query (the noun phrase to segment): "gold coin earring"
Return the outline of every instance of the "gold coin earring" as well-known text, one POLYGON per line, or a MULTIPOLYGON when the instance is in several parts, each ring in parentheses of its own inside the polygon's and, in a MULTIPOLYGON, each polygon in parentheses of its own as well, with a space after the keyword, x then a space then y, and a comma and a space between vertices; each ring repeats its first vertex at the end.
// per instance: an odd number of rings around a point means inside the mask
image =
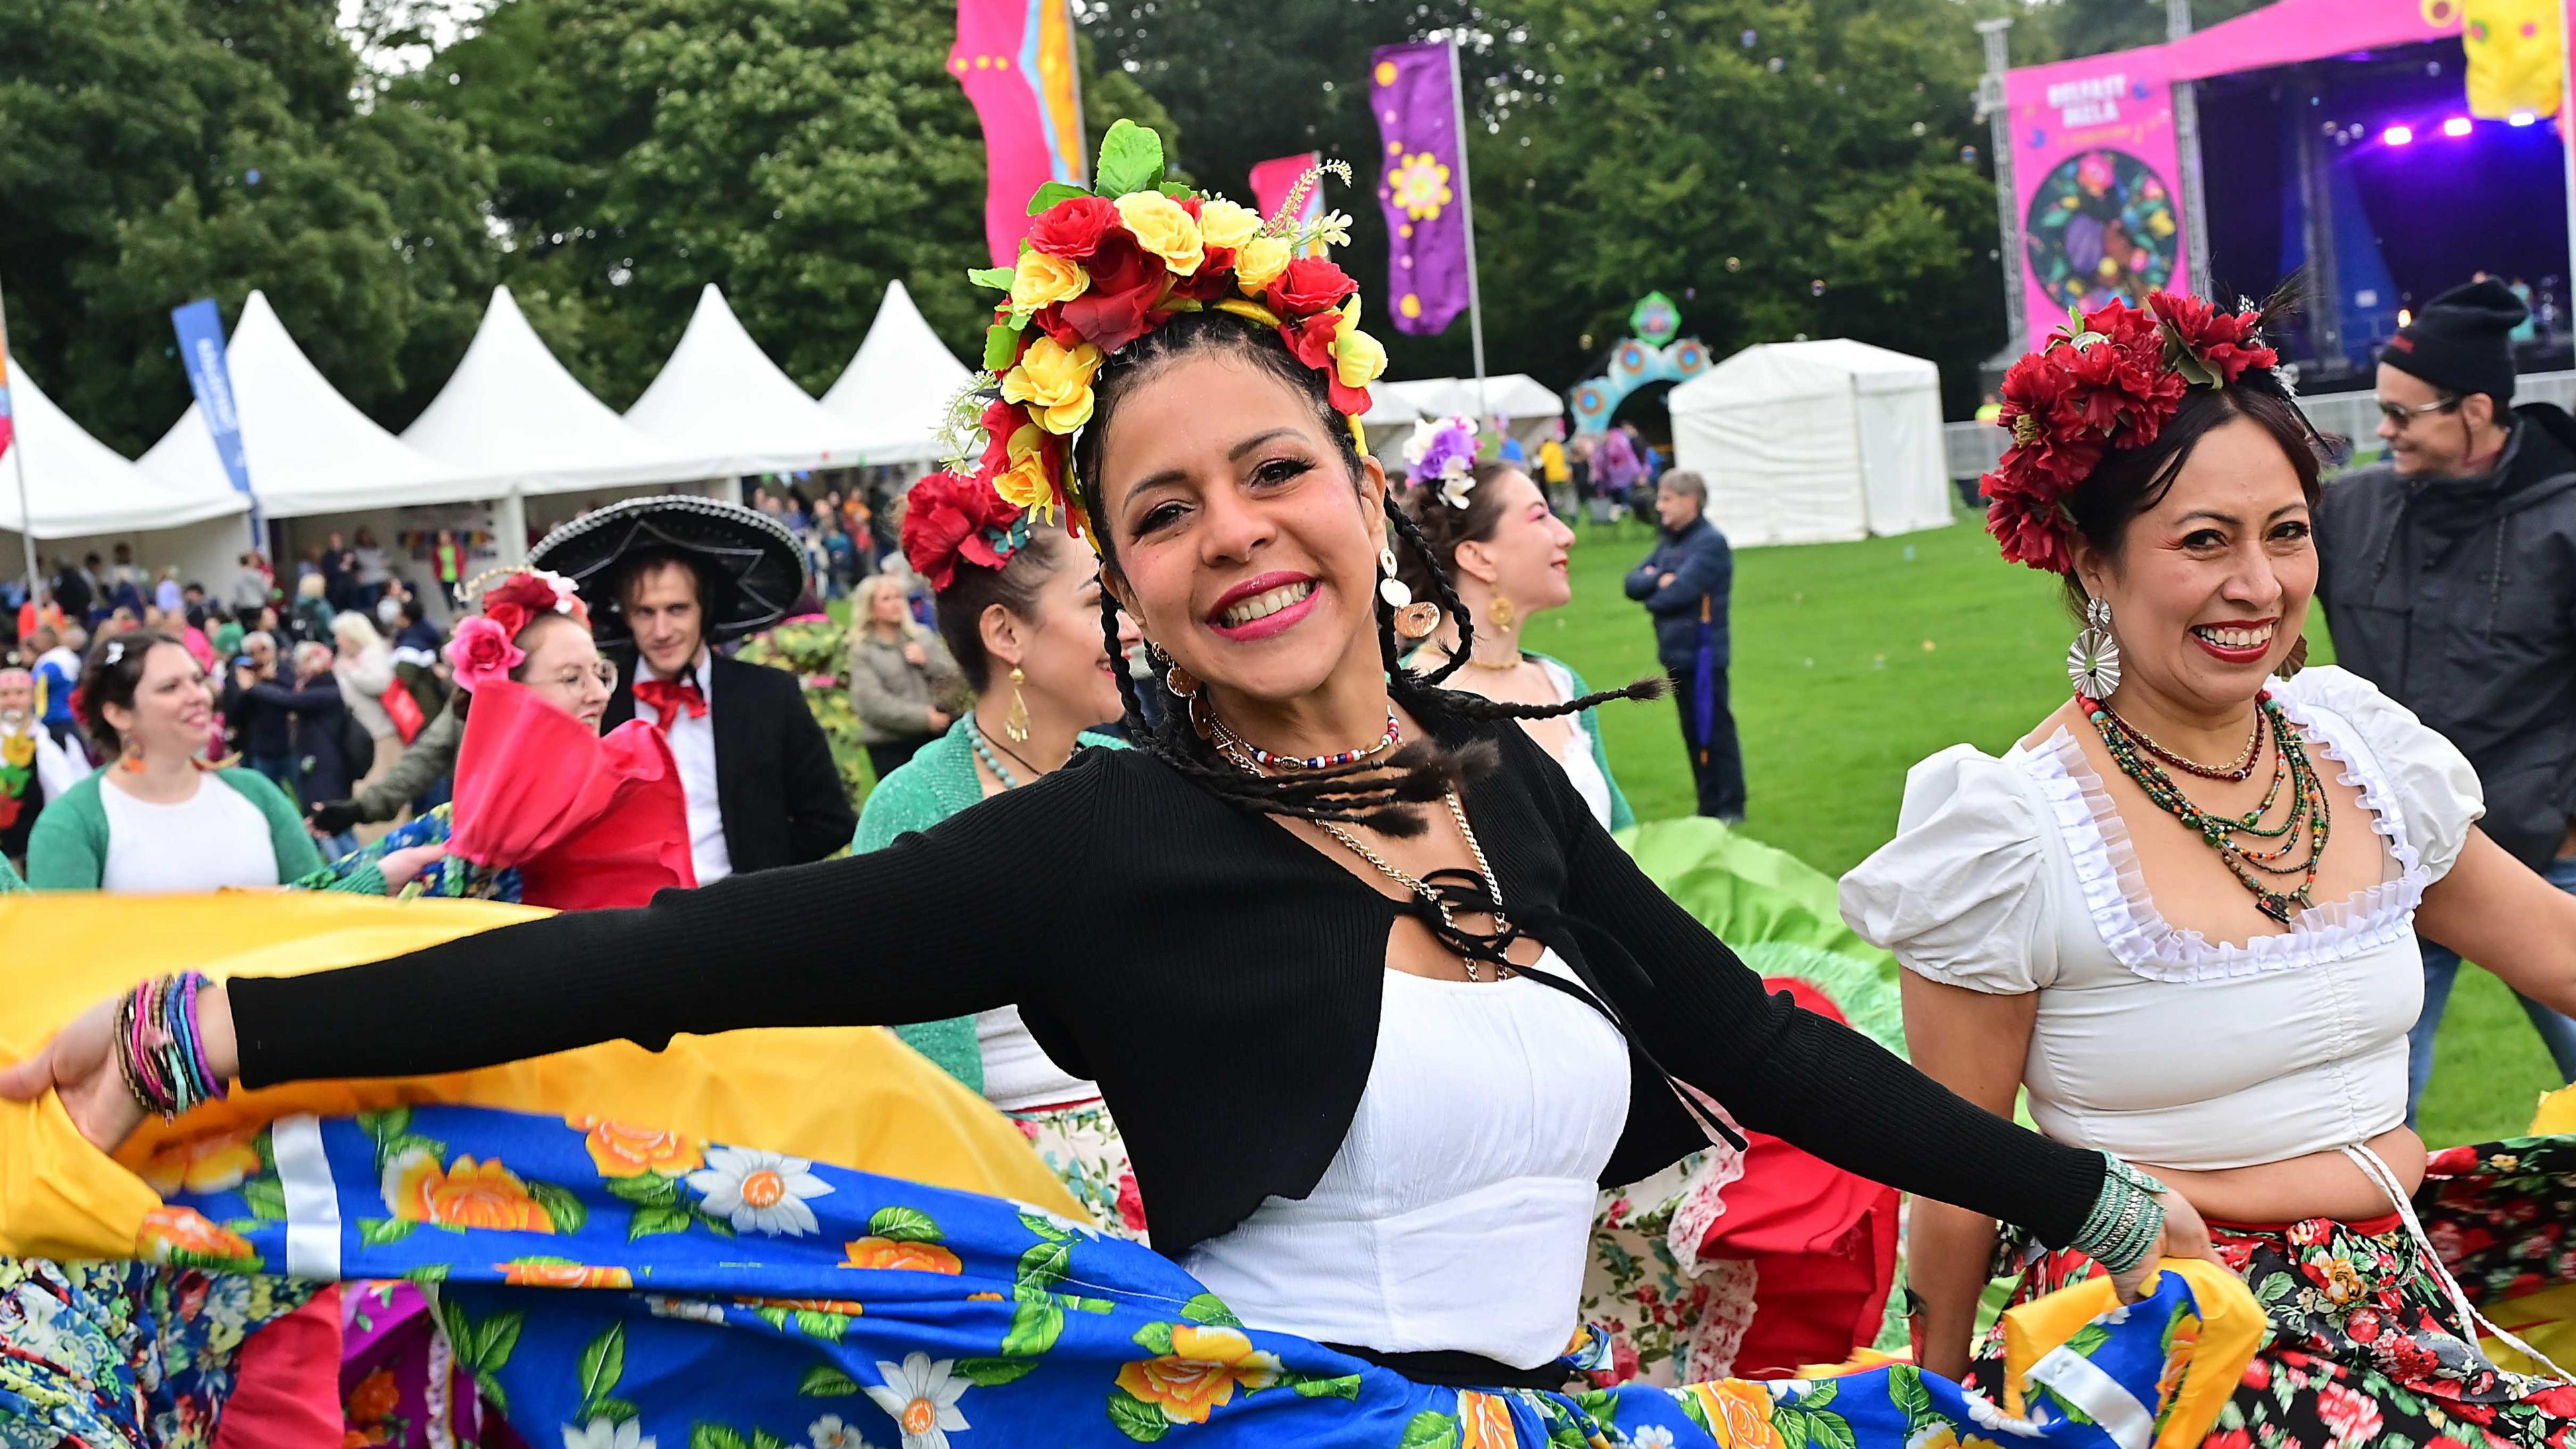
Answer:
POLYGON ((1012 696, 1004 723, 1004 734, 1015 744, 1028 742, 1031 732, 1031 720, 1021 687, 1025 682, 1025 672, 1017 665, 1011 669, 1012 696))
POLYGON ((1402 579, 1392 547, 1388 545, 1380 549, 1381 578, 1378 587, 1379 596, 1389 609, 1393 628, 1399 636, 1412 640, 1427 637, 1438 625, 1439 611, 1436 604, 1415 600, 1409 587, 1402 579))
POLYGON ((1496 594, 1489 605, 1490 621, 1497 632, 1507 634, 1513 632, 1517 625, 1517 608, 1508 597, 1496 594))

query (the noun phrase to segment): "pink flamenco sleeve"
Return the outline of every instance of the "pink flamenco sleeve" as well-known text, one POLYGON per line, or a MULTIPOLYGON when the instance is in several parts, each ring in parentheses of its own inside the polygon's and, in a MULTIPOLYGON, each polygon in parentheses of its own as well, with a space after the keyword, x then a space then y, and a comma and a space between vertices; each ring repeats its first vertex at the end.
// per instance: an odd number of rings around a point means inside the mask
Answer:
POLYGON ((662 886, 694 886, 685 801, 667 746, 649 724, 631 721, 603 739, 575 718, 519 685, 494 680, 476 691, 459 752, 449 853, 489 869, 518 868, 525 903, 559 909, 641 904, 662 886))

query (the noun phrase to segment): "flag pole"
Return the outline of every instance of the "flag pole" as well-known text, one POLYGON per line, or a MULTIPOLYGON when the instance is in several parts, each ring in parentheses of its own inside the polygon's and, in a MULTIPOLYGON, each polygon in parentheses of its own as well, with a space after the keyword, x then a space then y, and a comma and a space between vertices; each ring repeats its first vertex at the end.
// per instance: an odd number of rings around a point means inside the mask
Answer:
MULTIPOLYGON (((24 429, 15 416, 14 405, 11 409, 11 435, 8 441, 8 450, 14 466, 28 594, 31 601, 37 598, 40 585, 39 568, 32 530, 34 522, 24 464, 24 429)), ((5 314, 5 299, 0 297, 0 392, 8 388, 6 368, 10 355, 5 314)))
POLYGON ((1479 426, 1489 413, 1486 392, 1486 372, 1474 220, 1468 166, 1468 146, 1463 103, 1459 33, 1454 28, 1448 38, 1457 157, 1457 192, 1464 225, 1473 362, 1476 387, 1479 426))

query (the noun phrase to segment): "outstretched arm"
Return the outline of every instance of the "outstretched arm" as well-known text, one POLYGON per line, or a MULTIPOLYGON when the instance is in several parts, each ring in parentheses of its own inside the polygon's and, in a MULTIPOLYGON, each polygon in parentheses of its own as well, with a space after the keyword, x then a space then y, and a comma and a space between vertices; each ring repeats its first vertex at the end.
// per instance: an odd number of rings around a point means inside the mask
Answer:
MULTIPOLYGON (((1046 963, 1064 950, 1063 923, 1078 913, 1101 772, 1073 767, 863 856, 734 877, 702 890, 661 892, 646 908, 567 913, 490 931, 371 965, 289 978, 240 977, 201 998, 203 1040, 216 1073, 255 1087, 305 1079, 429 1074, 470 1069, 621 1038, 658 1050, 674 1033, 792 1025, 865 1025, 949 1018, 1018 1001, 1044 1002, 1046 963)), ((85 1135, 104 1146, 120 1142, 140 1119, 108 1049, 114 1002, 95 1008, 29 1060, 0 1070, 0 1097, 27 1100, 55 1086, 85 1135)))
POLYGON ((2488 969, 2519 992, 2564 1014, 2576 1015, 2576 898, 2558 889, 2496 845, 2481 829, 2473 828, 2452 870, 2425 891, 2416 922, 2419 933, 2488 969))

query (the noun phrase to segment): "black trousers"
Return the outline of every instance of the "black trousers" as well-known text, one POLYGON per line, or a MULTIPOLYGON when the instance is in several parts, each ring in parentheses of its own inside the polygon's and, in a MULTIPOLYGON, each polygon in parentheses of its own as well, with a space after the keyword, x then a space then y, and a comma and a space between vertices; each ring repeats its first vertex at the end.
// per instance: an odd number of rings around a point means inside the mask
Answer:
POLYGON ((1696 787, 1699 815, 1726 820, 1739 820, 1745 815, 1747 792, 1736 726, 1730 710, 1727 670, 1721 667, 1713 671, 1714 706, 1708 739, 1698 738, 1694 668, 1666 669, 1679 709, 1682 732, 1696 787))

